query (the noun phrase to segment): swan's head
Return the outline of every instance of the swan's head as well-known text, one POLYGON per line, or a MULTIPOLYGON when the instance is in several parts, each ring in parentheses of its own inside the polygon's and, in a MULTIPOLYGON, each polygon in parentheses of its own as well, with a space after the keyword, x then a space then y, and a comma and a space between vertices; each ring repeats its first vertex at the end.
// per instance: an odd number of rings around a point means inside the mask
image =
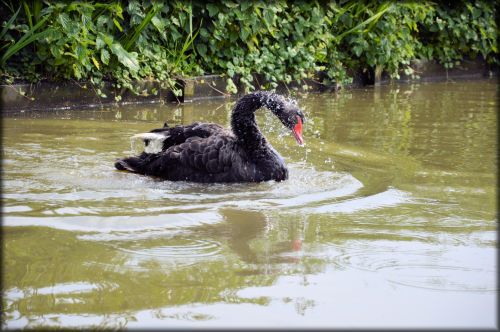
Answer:
POLYGON ((290 129, 292 134, 296 140, 299 145, 303 145, 304 141, 302 135, 302 126, 305 121, 305 117, 301 109, 297 107, 292 107, 284 112, 285 116, 282 120, 281 116, 280 119, 285 126, 290 129))
POLYGON ((278 95, 274 95, 274 103, 269 103, 268 106, 273 112, 280 120, 284 126, 291 130, 292 135, 294 136, 296 140, 299 145, 303 145, 304 141, 302 135, 302 126, 305 121, 305 117, 302 111, 295 100, 287 99, 282 96, 278 95))
MULTIPOLYGON (((263 91, 258 91, 252 94, 246 96, 250 98, 258 97, 258 106, 265 106, 276 115, 283 125, 292 131, 292 134, 300 145, 304 145, 304 140, 302 137, 302 125, 306 119, 304 114, 295 100, 283 97, 283 96, 273 92, 263 91)), ((239 104, 245 99, 246 95, 240 100, 239 104)))

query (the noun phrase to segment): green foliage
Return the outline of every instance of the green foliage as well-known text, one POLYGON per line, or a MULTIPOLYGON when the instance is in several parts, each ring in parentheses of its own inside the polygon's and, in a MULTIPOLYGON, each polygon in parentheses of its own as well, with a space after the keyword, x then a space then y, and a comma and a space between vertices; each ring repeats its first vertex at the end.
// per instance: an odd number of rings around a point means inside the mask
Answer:
POLYGON ((175 82, 180 78, 206 73, 225 74, 227 78, 227 92, 235 93, 238 83, 247 90, 258 88, 275 88, 279 82, 300 84, 303 79, 316 77, 319 71, 325 72, 327 81, 341 85, 351 83, 353 72, 377 69, 398 77, 403 70, 406 74, 413 74, 409 61, 416 59, 435 59, 450 69, 466 57, 472 58, 481 56, 490 63, 498 63, 496 12, 499 4, 483 0, 453 2, 447 5, 426 1, 419 2, 367 1, 292 1, 282 0, 268 3, 254 0, 186 1, 181 0, 145 2, 134 0, 127 2, 112 0, 101 2, 90 1, 80 2, 25 0, 20 5, 4 2, 2 10, 1 57, 2 80, 22 79, 27 81, 69 79, 91 82, 99 88, 104 80, 113 81, 117 87, 123 87, 138 93, 153 93, 157 91, 137 91, 134 82, 138 80, 156 80, 180 93, 175 82))
POLYGON ((12 17, 3 23, 2 40, 7 42, 1 47, 6 49, 1 58, 3 76, 35 81, 40 79, 63 80, 73 79, 90 82, 97 86, 96 91, 102 95, 100 88, 105 80, 111 80, 118 87, 127 88, 136 93, 152 93, 156 91, 138 91, 133 81, 141 79, 151 80, 156 79, 160 80, 164 87, 171 87, 178 93, 176 79, 181 76, 202 73, 192 60, 189 53, 194 39, 191 31, 184 35, 174 28, 178 38, 171 38, 167 27, 171 25, 171 17, 177 16, 179 11, 187 11, 186 7, 179 3, 177 7, 169 7, 168 3, 143 4, 138 1, 130 1, 125 9, 120 2, 114 1, 106 3, 84 2, 56 2, 49 5, 45 3, 43 9, 39 10, 41 2, 30 3, 25 1, 21 6, 26 9, 22 16, 10 6, 12 17), (29 13, 39 12, 38 17, 29 13), (30 43, 33 49, 27 48, 30 43))
MULTIPOLYGON (((318 29, 323 27, 320 5, 306 2, 299 5, 288 5, 285 1, 269 4, 257 1, 246 1, 238 5, 230 1, 222 1, 216 4, 207 5, 207 9, 204 13, 211 22, 200 29, 200 37, 195 44, 198 52, 202 57, 202 67, 211 72, 225 72, 229 78, 236 78, 248 89, 254 89, 256 83, 252 74, 261 74, 267 83, 267 87, 275 88, 280 81, 288 83, 312 76, 320 69, 315 57, 318 38, 318 29)), ((229 79, 228 87, 232 86, 229 79)))
POLYGON ((398 77, 401 69, 410 70, 409 65, 411 60, 419 57, 418 51, 423 43, 417 37, 418 31, 417 22, 425 17, 432 8, 431 4, 421 3, 407 3, 403 2, 396 4, 391 2, 378 4, 363 5, 358 3, 357 6, 363 6, 361 10, 356 10, 361 16, 356 19, 346 16, 349 12, 345 13, 341 19, 348 26, 361 19, 364 25, 361 29, 356 27, 349 30, 349 35, 342 34, 339 36, 345 36, 340 42, 339 46, 350 50, 350 66, 364 70, 371 68, 384 68, 392 77, 398 77))
POLYGON ((476 0, 472 2, 462 1, 455 3, 451 2, 451 6, 439 6, 422 20, 421 27, 422 33, 426 38, 427 42, 421 52, 428 58, 437 58, 445 67, 450 68, 461 61, 464 55, 472 57, 481 56, 489 62, 498 64, 498 48, 497 44, 498 34, 498 28, 495 20, 498 2, 489 2, 476 0))

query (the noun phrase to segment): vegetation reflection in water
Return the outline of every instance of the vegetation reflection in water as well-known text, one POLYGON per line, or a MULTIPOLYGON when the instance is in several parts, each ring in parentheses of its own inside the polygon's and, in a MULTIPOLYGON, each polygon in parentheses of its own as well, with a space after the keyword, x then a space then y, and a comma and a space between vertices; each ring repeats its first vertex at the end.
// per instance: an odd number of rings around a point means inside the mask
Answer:
POLYGON ((233 101, 221 100, 172 105, 129 106, 99 110, 9 114, 3 121, 3 278, 3 327, 70 326, 116 326, 139 327, 178 326, 220 326, 437 327, 494 327, 496 308, 496 134, 497 84, 490 81, 386 86, 331 94, 311 94, 298 100, 309 115, 305 128, 306 148, 298 148, 289 134, 271 115, 260 111, 258 120, 273 146, 285 157, 290 168, 290 181, 279 183, 212 185, 162 181, 113 170, 113 161, 137 148, 128 137, 161 125, 166 119, 171 125, 202 120, 228 124, 233 101))

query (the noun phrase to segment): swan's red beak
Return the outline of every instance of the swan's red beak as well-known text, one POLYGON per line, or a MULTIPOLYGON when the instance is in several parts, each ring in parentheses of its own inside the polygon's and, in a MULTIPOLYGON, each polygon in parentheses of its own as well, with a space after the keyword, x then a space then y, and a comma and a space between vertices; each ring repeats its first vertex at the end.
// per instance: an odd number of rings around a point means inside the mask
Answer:
POLYGON ((297 120, 297 124, 293 127, 292 132, 296 140, 299 145, 303 145, 304 143, 304 141, 302 135, 302 121, 300 117, 298 116, 296 116, 297 120))

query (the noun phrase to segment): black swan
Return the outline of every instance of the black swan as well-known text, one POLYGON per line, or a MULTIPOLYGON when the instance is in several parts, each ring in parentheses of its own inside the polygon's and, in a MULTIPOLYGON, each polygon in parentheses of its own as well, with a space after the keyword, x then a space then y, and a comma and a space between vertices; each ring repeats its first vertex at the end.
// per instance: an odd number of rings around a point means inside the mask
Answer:
POLYGON ((269 109, 292 133, 299 144, 303 145, 302 130, 302 125, 305 120, 304 114, 294 102, 286 99, 282 96, 271 92, 259 91, 244 96, 239 100, 232 111, 231 124, 232 131, 217 124, 209 123, 194 123, 190 125, 170 127, 165 123, 163 128, 155 129, 148 133, 136 135, 142 138, 146 146, 145 152, 136 157, 131 157, 117 160, 114 166, 118 169, 175 181, 212 182, 258 182, 271 180, 282 181, 288 179, 288 171, 283 159, 271 146, 260 131, 255 120, 255 111, 262 107, 269 109), (161 151, 148 151, 148 146, 154 143, 159 144, 161 151))

